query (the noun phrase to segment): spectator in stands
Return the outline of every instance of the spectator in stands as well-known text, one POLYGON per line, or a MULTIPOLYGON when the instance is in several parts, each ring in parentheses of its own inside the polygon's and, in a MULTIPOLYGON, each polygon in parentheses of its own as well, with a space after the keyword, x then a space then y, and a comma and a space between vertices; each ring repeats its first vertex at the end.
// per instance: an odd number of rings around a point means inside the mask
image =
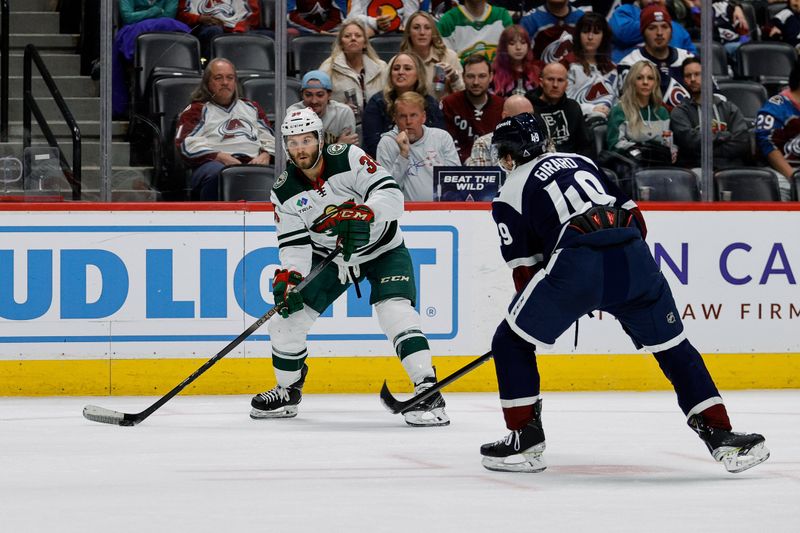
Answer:
MULTIPOLYGON (((631 159, 636 165, 645 166, 675 163, 675 157, 672 150, 672 133, 669 129, 669 113, 663 105, 660 90, 659 72, 650 61, 642 60, 632 65, 624 84, 624 89, 617 104, 611 110, 608 121, 607 134, 607 144, 610 149, 631 159)), ((620 176, 624 178, 628 171, 617 171, 620 176)))
MULTIPOLYGON (((674 136, 674 141, 679 149, 679 164, 691 168, 700 167, 701 150, 700 111, 701 87, 701 75, 702 69, 700 60, 693 56, 683 61, 683 76, 691 95, 672 111, 670 117, 670 127, 674 136)), ((749 137, 747 124, 740 111, 732 102, 725 100, 717 95, 713 95, 712 122, 714 169, 742 166, 745 164, 744 157, 749 150, 749 137)))
POLYGON ((619 78, 618 83, 621 87, 628 70, 634 64, 642 60, 647 60, 654 64, 659 71, 660 77, 660 91, 662 95, 664 104, 669 111, 690 95, 683 85, 682 63, 685 59, 693 55, 685 50, 669 46, 672 29, 670 16, 666 8, 658 4, 652 4, 641 11, 640 27, 645 39, 644 46, 637 48, 621 60, 618 65, 619 78))
POLYGON ((430 94, 440 101, 445 95, 464 89, 464 85, 461 75, 461 65, 458 55, 452 50, 446 46, 439 33, 435 21, 431 15, 422 11, 418 11, 410 16, 405 27, 403 39, 400 46, 399 52, 413 52, 423 59, 426 72, 425 76, 430 94), (444 85, 441 84, 441 78, 434 83, 437 66, 441 69, 440 73, 444 75, 444 85))
POLYGON ((348 6, 344 0, 287 0, 287 20, 289 29, 295 30, 297 34, 314 34, 333 35, 340 27, 348 6))
POLYGON ((177 18, 192 28, 192 32, 200 41, 202 57, 211 58, 211 43, 214 37, 223 33, 233 33, 255 31, 260 28, 261 20, 261 8, 259 0, 216 0, 212 2, 205 0, 180 0, 177 18))
POLYGON ((120 18, 123 25, 114 37, 112 56, 112 114, 118 118, 127 117, 130 98, 127 71, 132 65, 138 36, 142 33, 164 31, 191 32, 190 28, 183 23, 176 20, 177 0, 120 0, 119 5, 120 18))
POLYGON ((509 12, 503 8, 490 5, 486 0, 463 0, 463 4, 452 8, 442 15, 437 24, 438 29, 448 47, 456 51, 462 61, 474 53, 483 53, 488 59, 493 60, 496 50, 496 45, 504 28, 509 26, 513 23, 509 12))
POLYGON ((800 50, 800 0, 789 0, 785 9, 780 11, 770 18, 764 29, 764 33, 769 39, 780 40, 789 44, 800 50))
POLYGON ((605 18, 593 12, 585 14, 578 22, 575 29, 573 51, 560 61, 568 68, 568 78, 567 96, 579 103, 585 117, 606 117, 617 100, 617 69, 610 57, 611 47, 611 32, 605 18))
POLYGON ((504 29, 499 39, 497 51, 493 64, 493 93, 504 98, 514 94, 523 95, 528 91, 536 89, 539 84, 542 63, 534 58, 530 37, 525 29, 519 25, 513 25, 504 29))
POLYGON ((394 123, 394 102, 398 97, 406 92, 415 92, 421 96, 425 102, 426 125, 430 127, 444 128, 444 120, 438 101, 427 93, 427 82, 423 79, 424 68, 421 58, 412 52, 404 52, 393 57, 389 63, 389 78, 382 92, 376 93, 369 101, 365 109, 363 123, 363 150, 374 158, 381 135, 391 129, 394 123))
POLYGON ((347 144, 358 144, 358 134, 356 130, 356 121, 352 109, 346 105, 331 99, 333 87, 330 77, 324 72, 320 70, 308 71, 303 77, 301 84, 301 91, 302 101, 291 105, 287 110, 287 115, 292 111, 308 108, 312 109, 322 121, 323 126, 324 144, 340 143, 347 144))
MULTIPOLYGON (((492 137, 494 132, 489 132, 475 140, 470 156, 465 160, 465 165, 472 166, 497 166, 500 164, 496 156, 496 152, 492 150, 492 137)), ((511 95, 504 101, 501 119, 511 116, 515 116, 522 113, 534 113, 534 109, 529 99, 521 95, 511 95)))
MULTIPOLYGON (((712 25, 714 30, 713 39, 723 45, 727 53, 729 62, 735 65, 737 48, 750 40, 750 27, 742 8, 737 2, 725 0, 723 1, 714 1, 711 6, 714 12, 712 25)), ((700 28, 700 10, 701 4, 700 0, 683 0, 692 4, 692 11, 696 26, 700 28)))
POLYGON ((407 201, 433 201, 433 167, 438 166, 452 166, 461 165, 453 140, 445 130, 424 125, 426 121, 426 103, 422 96, 412 91, 408 91, 397 97, 393 107, 393 114, 396 125, 390 132, 382 137, 378 146, 377 161, 388 170, 398 183, 407 201))
POLYGON ((756 143, 761 154, 778 175, 783 199, 788 199, 790 195, 790 185, 793 173, 800 167, 800 62, 796 62, 790 74, 788 89, 772 97, 764 103, 757 116, 755 128, 756 143))
POLYGON ((566 96, 567 80, 567 69, 560 63, 550 63, 543 68, 539 88, 526 94, 536 111, 536 115, 547 130, 548 136, 555 144, 557 151, 562 152, 578 153, 588 155, 592 153, 593 145, 579 104, 566 96))
MULTIPOLYGON (((643 32, 640 27, 641 11, 652 4, 663 6, 665 0, 635 0, 634 2, 618 6, 613 12, 609 22, 613 37, 612 42, 612 61, 618 63, 644 41, 643 32)), ((692 42, 691 37, 684 27, 670 19, 671 30, 670 46, 697 54, 697 50, 692 42)))
POLYGON ((361 22, 350 19, 343 22, 338 34, 330 57, 325 60, 319 68, 330 76, 334 89, 331 96, 333 100, 350 105, 356 116, 356 121, 360 122, 364 106, 373 95, 381 91, 386 84, 386 63, 380 59, 366 37, 366 30, 361 22))
POLYGON ((489 89, 492 79, 492 68, 487 58, 481 54, 474 54, 466 59, 463 67, 466 89, 452 94, 444 98, 441 103, 446 129, 455 141, 461 162, 469 158, 474 140, 479 136, 493 131, 501 118, 504 98, 489 93, 489 89))
POLYGON ((584 14, 582 10, 572 7, 567 0, 545 0, 544 4, 522 18, 521 23, 532 39, 534 57, 546 63, 558 62, 572 50, 574 29, 578 21, 584 14))
POLYGON ((199 86, 192 95, 192 103, 183 110, 179 117, 175 142, 183 158, 193 170, 191 181, 193 198, 203 200, 218 200, 219 174, 226 166, 244 164, 269 164, 275 148, 275 142, 266 115, 258 103, 239 97, 237 74, 233 64, 226 59, 216 58, 208 63, 199 86))

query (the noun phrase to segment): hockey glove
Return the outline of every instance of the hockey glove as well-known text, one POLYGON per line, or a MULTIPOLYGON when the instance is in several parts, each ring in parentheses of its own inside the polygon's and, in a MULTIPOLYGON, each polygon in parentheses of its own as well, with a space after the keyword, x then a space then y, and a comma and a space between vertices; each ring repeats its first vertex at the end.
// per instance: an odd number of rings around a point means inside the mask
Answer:
POLYGON ((299 272, 282 269, 277 269, 273 279, 273 292, 275 305, 283 318, 288 318, 289 315, 303 308, 303 299, 301 294, 293 290, 295 286, 301 282, 303 277, 299 272))
POLYGON ((370 224, 374 219, 374 213, 367 205, 357 204, 351 200, 341 204, 316 221, 311 230, 318 232, 326 232, 339 237, 337 242, 342 246, 343 261, 348 262, 355 250, 369 243, 370 231, 370 224))

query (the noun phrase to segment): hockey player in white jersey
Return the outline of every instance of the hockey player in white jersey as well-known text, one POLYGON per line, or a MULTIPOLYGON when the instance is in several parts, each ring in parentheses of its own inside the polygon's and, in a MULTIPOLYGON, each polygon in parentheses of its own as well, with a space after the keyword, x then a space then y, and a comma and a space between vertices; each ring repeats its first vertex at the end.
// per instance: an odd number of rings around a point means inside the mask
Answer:
MULTIPOLYGON (((274 205, 281 267, 274 275, 273 290, 276 306, 282 306, 281 313, 269 321, 273 365, 278 385, 252 399, 252 419, 296 417, 307 372, 307 334, 319 315, 352 284, 367 279, 371 287, 370 304, 374 306, 381 328, 391 342, 418 394, 436 383, 428 342, 421 330, 419 313, 415 310, 416 294, 413 266, 397 221, 404 211, 403 195, 394 178, 357 146, 342 144, 324 145, 322 122, 310 108, 290 112, 281 126, 284 147, 289 160, 288 168, 277 178, 270 198, 274 205), (343 252, 299 293, 292 290, 317 263, 339 243, 343 252)), ((403 416, 411 426, 439 426, 449 424, 444 399, 438 393, 403 416)))

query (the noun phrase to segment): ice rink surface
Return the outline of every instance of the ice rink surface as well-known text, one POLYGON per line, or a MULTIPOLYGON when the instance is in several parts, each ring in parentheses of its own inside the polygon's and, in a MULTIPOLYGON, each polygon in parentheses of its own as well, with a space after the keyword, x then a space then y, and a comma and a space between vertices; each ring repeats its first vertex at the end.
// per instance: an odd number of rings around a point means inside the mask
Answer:
POLYGON ((728 474, 685 423, 672 393, 545 393, 543 418, 547 441, 548 470, 538 474, 495 473, 481 468, 478 447, 506 435, 496 394, 446 394, 452 425, 441 428, 412 428, 380 406, 378 395, 305 395, 296 419, 249 420, 249 396, 178 396, 137 427, 118 427, 83 420, 81 408, 88 403, 128 412, 140 412, 156 399, 141 397, 47 398, 0 398, 0 531, 7 532, 382 532, 754 532, 800 532, 800 390, 724 392, 734 429, 763 433, 773 454, 767 462, 741 474, 728 474))

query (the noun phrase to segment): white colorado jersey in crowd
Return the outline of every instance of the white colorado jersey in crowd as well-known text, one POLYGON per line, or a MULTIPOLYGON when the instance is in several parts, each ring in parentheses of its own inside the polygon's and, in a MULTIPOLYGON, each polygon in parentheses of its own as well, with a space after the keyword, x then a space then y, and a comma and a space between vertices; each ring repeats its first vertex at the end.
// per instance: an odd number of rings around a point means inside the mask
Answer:
MULTIPOLYGON (((353 201, 357 204, 365 204, 373 210, 375 217, 370 226, 370 241, 354 253, 347 264, 356 265, 373 259, 403 243, 403 237, 399 227, 398 220, 404 211, 403 195, 393 177, 357 146, 344 144, 334 144, 323 147, 322 157, 323 173, 314 184, 291 162, 276 181, 271 192, 271 201, 274 205, 281 267, 300 272, 304 277, 311 269, 313 251, 323 256, 329 254, 336 246, 337 236, 316 232, 311 229, 319 219, 344 202, 353 201)), ((339 266, 344 264, 340 256, 335 261, 339 266)))
POLYGON ((221 151, 232 155, 246 161, 256 157, 261 150, 274 154, 274 138, 266 121, 266 117, 258 104, 239 97, 230 107, 224 107, 212 102, 195 102, 181 112, 176 138, 182 156, 193 163, 198 163, 221 151))

